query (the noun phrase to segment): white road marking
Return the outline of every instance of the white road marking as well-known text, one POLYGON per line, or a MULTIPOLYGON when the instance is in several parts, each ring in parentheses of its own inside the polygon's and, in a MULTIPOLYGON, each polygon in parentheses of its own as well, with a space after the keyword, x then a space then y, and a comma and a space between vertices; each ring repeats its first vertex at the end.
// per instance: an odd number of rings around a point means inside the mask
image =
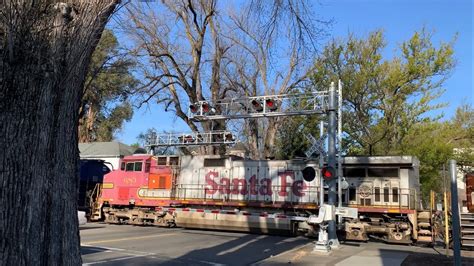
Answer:
POLYGON ((220 252, 216 255, 219 256, 225 255, 225 254, 234 252, 254 242, 258 241, 267 236, 258 236, 253 239, 248 241, 241 244, 228 249, 220 252))
POLYGON ((103 240, 87 242, 81 243, 81 245, 89 245, 102 243, 117 242, 123 241, 134 240, 159 237, 166 236, 175 235, 178 233, 169 233, 167 234, 160 234, 144 236, 136 237, 132 237, 116 239, 103 240))
POLYGON ((197 262, 214 266, 225 266, 225 264, 216 263, 214 262, 201 260, 187 259, 183 260, 178 258, 160 257, 160 255, 156 253, 152 253, 140 251, 130 250, 118 248, 100 246, 82 245, 98 250, 105 250, 102 252, 115 252, 122 255, 129 255, 125 257, 104 260, 81 264, 84 266, 103 263, 131 259, 142 257, 149 257, 155 259, 162 259, 164 258, 169 259, 186 262, 186 261, 197 262))
POLYGON ((133 256, 123 257, 114 259, 110 259, 106 260, 98 261, 87 263, 83 263, 82 265, 84 266, 97 264, 111 262, 124 260, 137 258, 142 257, 149 256, 147 255, 135 255, 133 256))

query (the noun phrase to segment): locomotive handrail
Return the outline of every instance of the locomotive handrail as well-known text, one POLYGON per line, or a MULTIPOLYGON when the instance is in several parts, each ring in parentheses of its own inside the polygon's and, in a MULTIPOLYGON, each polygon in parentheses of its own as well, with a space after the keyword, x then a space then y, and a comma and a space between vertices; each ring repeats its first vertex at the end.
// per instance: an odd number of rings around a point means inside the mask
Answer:
MULTIPOLYGON (((212 190, 205 184, 179 184, 176 188, 176 200, 183 200, 198 199, 215 201, 220 200, 224 202, 232 201, 255 202, 282 202, 319 204, 319 197, 320 191, 319 186, 306 186, 302 196, 296 196, 289 187, 286 187, 287 193, 286 197, 278 194, 282 189, 282 185, 272 185, 271 188, 272 193, 268 195, 260 195, 262 193, 250 194, 250 186, 248 183, 245 189, 246 193, 242 195, 242 187, 239 188, 239 194, 229 188, 220 188, 212 194, 208 192, 212 190)), ((349 200, 348 194, 343 200, 343 206, 379 207, 383 208, 416 209, 416 193, 415 189, 398 189, 398 193, 393 193, 391 189, 389 193, 379 193, 380 201, 374 201, 375 191, 373 188, 369 193, 370 204, 363 204, 356 198, 356 203, 351 203, 355 200, 349 200), (397 201, 393 201, 393 196, 397 197, 397 201), (387 202, 383 197, 387 197, 387 202)), ((255 184, 255 190, 260 191, 263 186, 259 184, 255 184)), ((359 194, 358 187, 354 193, 359 194)))
MULTIPOLYGON (((262 195, 258 193, 254 195, 250 195, 250 184, 246 188, 247 194, 236 194, 231 191, 224 193, 220 191, 217 193, 205 193, 211 190, 205 184, 179 184, 176 189, 177 191, 177 199, 183 200, 194 199, 204 199, 229 201, 233 200, 254 202, 255 201, 265 201, 280 202, 277 197, 287 198, 285 202, 318 203, 319 195, 319 186, 307 186, 307 190, 312 191, 310 192, 305 191, 305 196, 297 197, 289 191, 287 196, 281 196, 277 194, 283 186, 279 185, 272 185, 271 187, 272 195, 262 195)), ((256 190, 259 191, 263 186, 256 184, 256 190)))

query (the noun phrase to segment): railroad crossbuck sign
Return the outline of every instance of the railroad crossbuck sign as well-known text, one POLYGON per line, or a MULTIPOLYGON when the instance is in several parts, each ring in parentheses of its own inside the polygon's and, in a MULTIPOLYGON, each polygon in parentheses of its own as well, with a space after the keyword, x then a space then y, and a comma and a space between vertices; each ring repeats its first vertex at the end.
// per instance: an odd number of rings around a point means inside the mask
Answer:
POLYGON ((326 138, 326 135, 324 135, 318 139, 317 139, 310 134, 307 134, 306 137, 308 141, 312 144, 310 148, 305 152, 305 154, 309 159, 313 153, 316 152, 317 152, 322 156, 326 157, 328 155, 327 154, 324 148, 325 147, 324 142, 326 138))

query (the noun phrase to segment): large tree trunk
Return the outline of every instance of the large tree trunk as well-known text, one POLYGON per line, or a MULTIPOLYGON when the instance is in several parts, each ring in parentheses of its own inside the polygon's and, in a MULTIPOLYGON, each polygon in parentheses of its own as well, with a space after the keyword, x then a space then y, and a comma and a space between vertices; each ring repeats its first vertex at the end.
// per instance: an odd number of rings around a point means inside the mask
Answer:
POLYGON ((268 126, 266 129, 265 136, 264 149, 263 153, 264 155, 264 159, 271 159, 275 157, 275 150, 276 150, 275 146, 275 142, 278 129, 280 124, 279 123, 279 119, 277 118, 269 118, 268 126))
POLYGON ((78 137, 77 132, 79 108, 82 88, 89 60, 107 21, 118 2, 114 0, 102 1, 73 1, 75 5, 48 1, 0 1, 0 151, 0 265, 81 265, 77 210, 78 170, 78 137))

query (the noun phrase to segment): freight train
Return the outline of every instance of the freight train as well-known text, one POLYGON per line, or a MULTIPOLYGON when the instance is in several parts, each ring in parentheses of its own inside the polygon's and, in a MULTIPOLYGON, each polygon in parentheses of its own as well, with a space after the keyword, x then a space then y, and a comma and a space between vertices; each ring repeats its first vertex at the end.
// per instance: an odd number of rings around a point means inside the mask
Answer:
MULTIPOLYGON (((120 168, 105 175, 102 184, 97 185, 91 196, 97 200, 93 201, 91 220, 104 220, 108 223, 141 225, 176 226, 188 228, 210 229, 282 234, 314 233, 315 228, 306 222, 310 215, 318 214, 320 193, 327 199, 327 189, 320 191, 320 174, 318 162, 304 159, 286 160, 250 160, 234 156, 216 156, 212 155, 192 156, 156 156, 142 155, 125 156, 120 163, 120 168)), ((423 211, 420 202, 419 161, 413 156, 375 156, 371 157, 345 157, 342 163, 344 176, 349 185, 347 189, 342 190, 342 206, 358 208, 358 218, 344 219, 342 229, 346 239, 367 241, 370 237, 376 237, 392 243, 407 243, 432 240, 432 231, 429 212, 423 211)))

